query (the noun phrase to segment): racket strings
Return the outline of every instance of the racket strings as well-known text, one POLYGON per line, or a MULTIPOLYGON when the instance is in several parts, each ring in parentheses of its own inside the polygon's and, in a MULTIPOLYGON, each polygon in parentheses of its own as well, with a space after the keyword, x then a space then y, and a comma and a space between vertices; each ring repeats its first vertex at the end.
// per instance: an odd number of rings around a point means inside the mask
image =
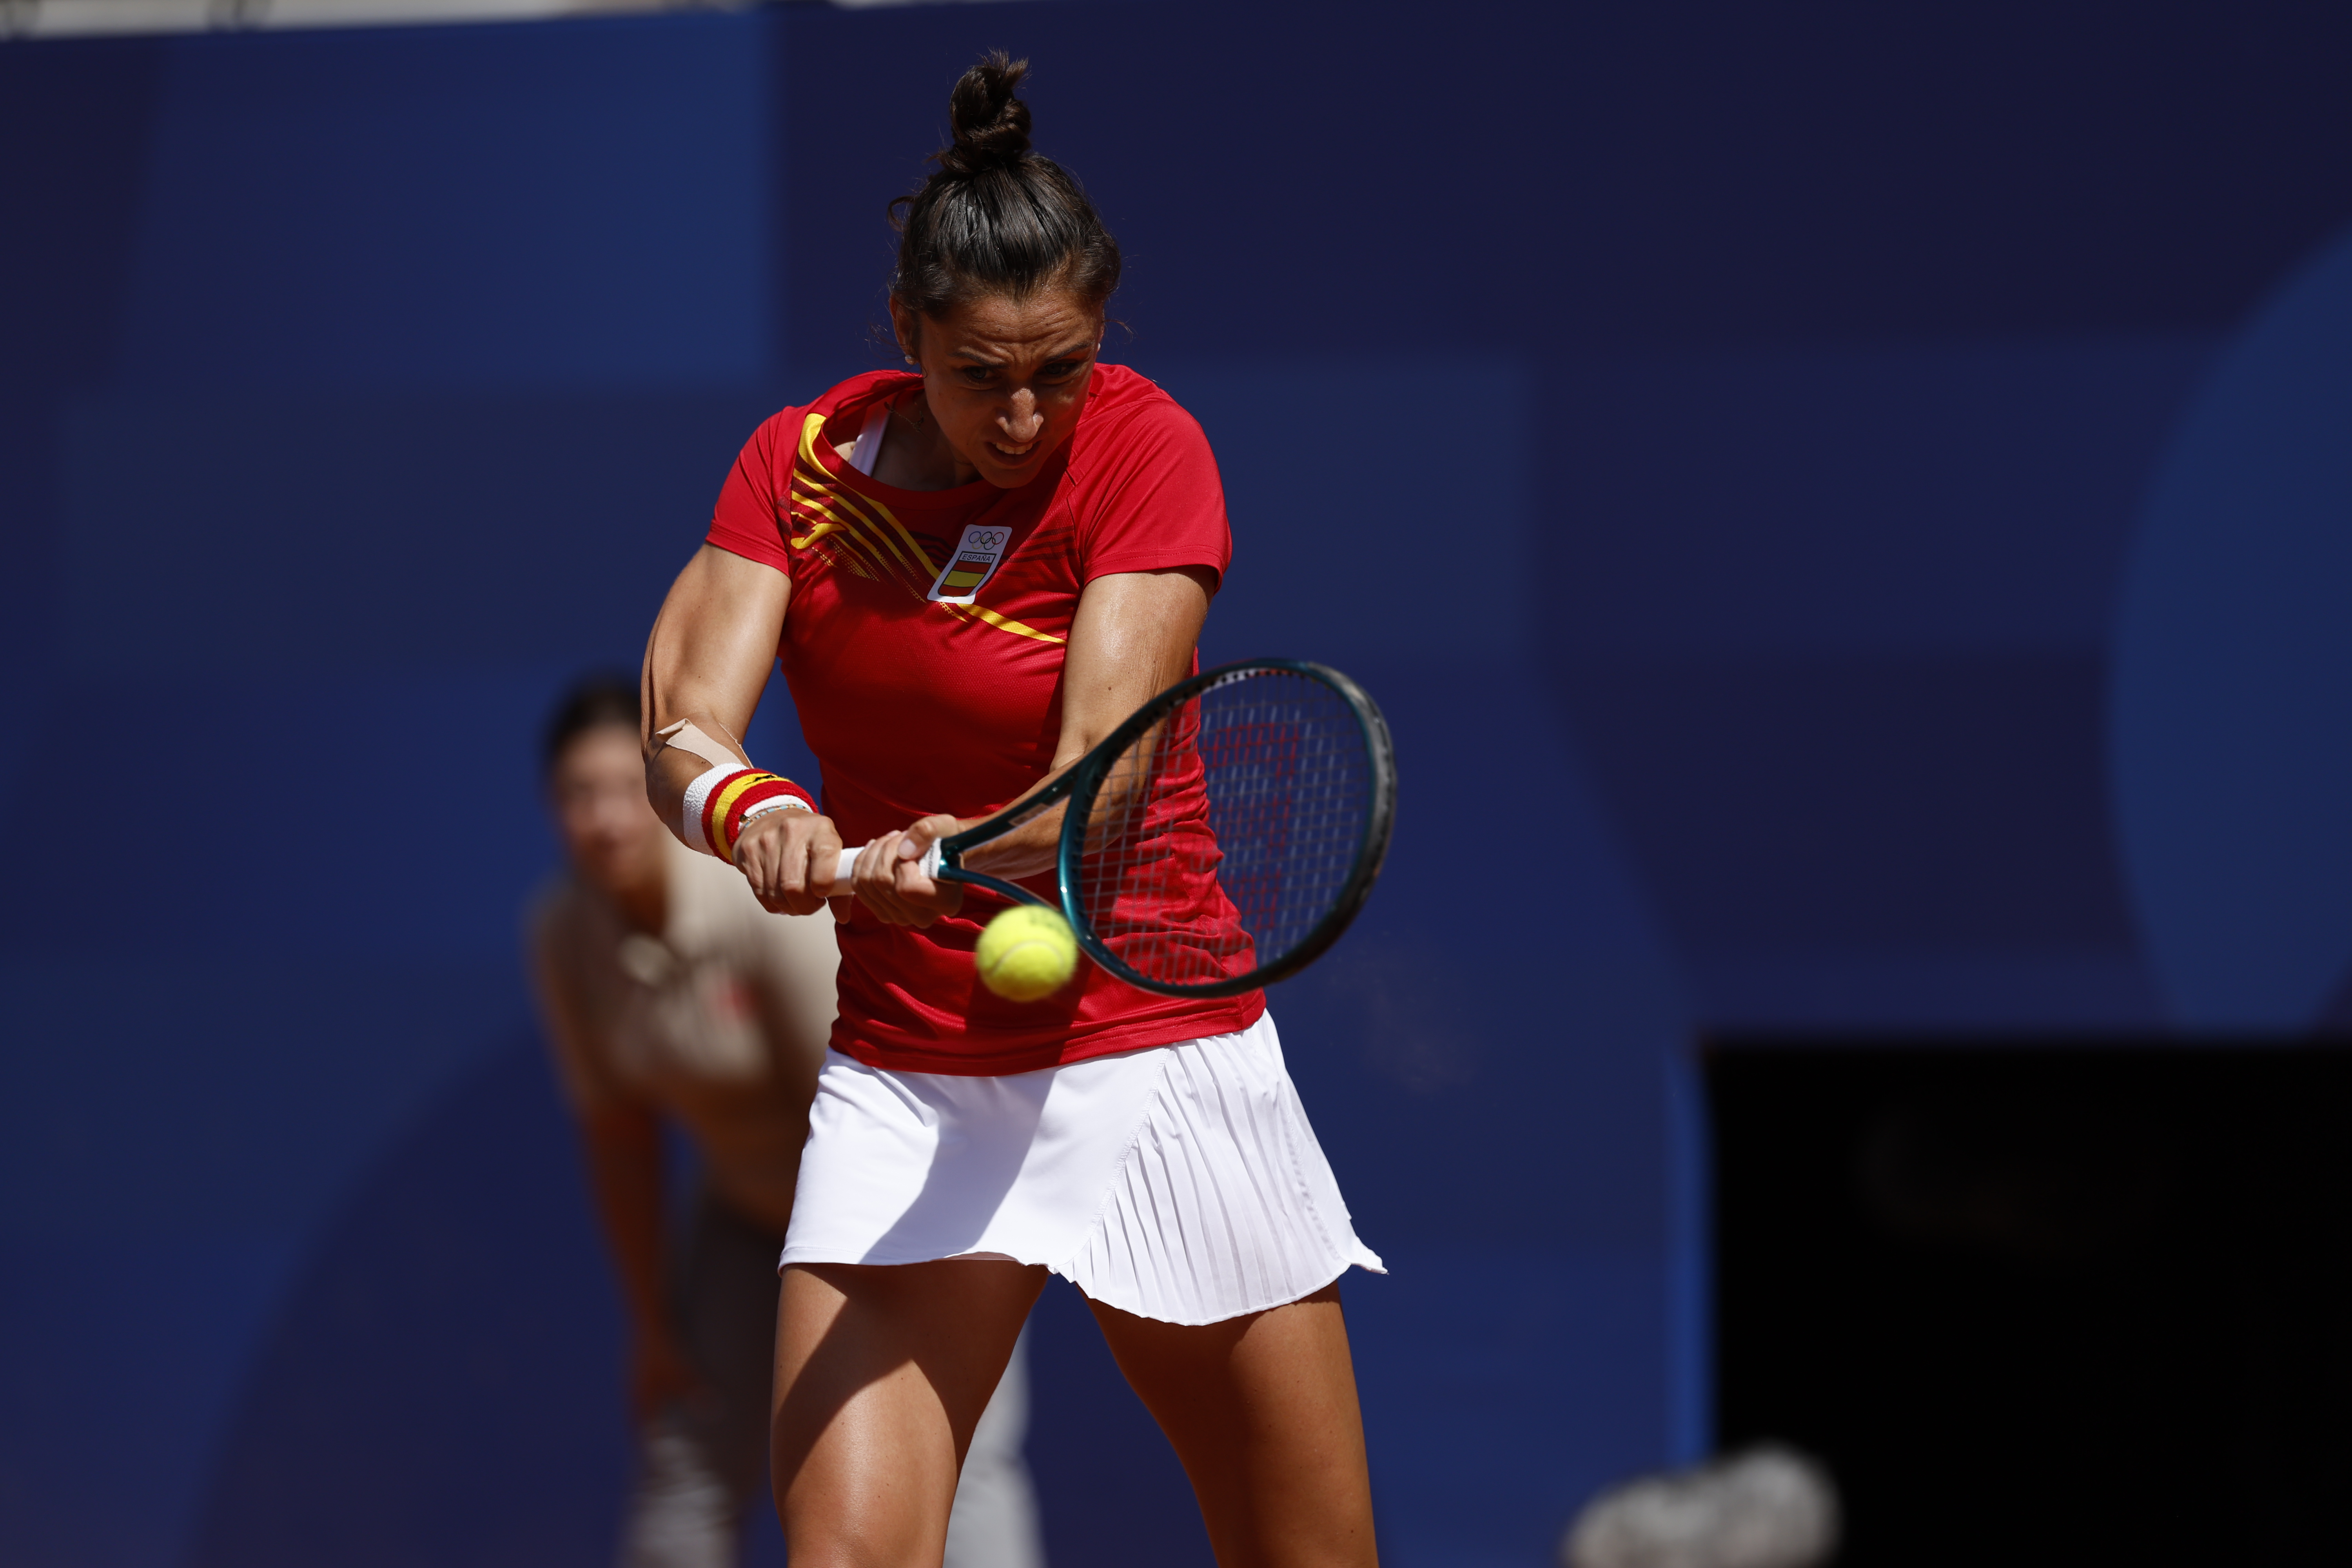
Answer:
POLYGON ((1273 965, 1307 941, 1348 892, 1362 853, 1375 786, 1361 721, 1343 695, 1314 677, 1277 669, 1254 671, 1210 689, 1137 740, 1114 763, 1089 812, 1077 900, 1097 936, 1125 963, 1150 980, 1179 985, 1215 983, 1273 965))

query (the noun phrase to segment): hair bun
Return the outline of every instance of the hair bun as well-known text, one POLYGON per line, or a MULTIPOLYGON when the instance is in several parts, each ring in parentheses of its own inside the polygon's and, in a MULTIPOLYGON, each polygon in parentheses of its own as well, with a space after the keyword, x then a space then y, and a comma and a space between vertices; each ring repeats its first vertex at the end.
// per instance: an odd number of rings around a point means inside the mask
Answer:
POLYGON ((1024 300, 1047 286, 1066 290, 1097 314, 1117 287, 1120 270, 1119 251, 1075 177, 1030 146, 1030 110, 1014 94, 1029 66, 995 50, 961 75, 950 97, 954 142, 932 155, 933 168, 918 189, 891 202, 892 221, 899 234, 898 266, 889 289, 896 306, 929 320, 983 294, 1024 300))
POLYGON ((993 50, 961 76, 950 97, 953 143, 935 155, 944 173, 967 178, 989 170, 1016 165, 1029 153, 1031 117, 1026 104, 1013 93, 1028 71, 1028 60, 1012 61, 1003 50, 993 50))

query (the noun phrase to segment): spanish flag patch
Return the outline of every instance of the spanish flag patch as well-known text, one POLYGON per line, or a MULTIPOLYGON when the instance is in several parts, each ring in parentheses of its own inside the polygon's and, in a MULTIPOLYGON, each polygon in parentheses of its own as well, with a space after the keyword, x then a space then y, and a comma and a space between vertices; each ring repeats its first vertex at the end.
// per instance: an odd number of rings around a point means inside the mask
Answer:
POLYGON ((944 568, 939 574, 927 596, 929 600, 951 604, 970 604, 1001 563, 1009 542, 1010 530, 1004 527, 976 524, 967 527, 944 568))

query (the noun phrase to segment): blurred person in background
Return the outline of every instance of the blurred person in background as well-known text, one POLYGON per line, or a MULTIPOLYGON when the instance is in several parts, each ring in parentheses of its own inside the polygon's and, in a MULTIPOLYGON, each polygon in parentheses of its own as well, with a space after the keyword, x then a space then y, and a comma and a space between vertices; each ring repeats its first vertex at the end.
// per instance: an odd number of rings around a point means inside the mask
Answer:
MULTIPOLYGON (((538 998, 561 1077, 583 1132, 595 1205, 619 1278, 632 1332, 628 1387, 640 1452, 619 1558, 625 1568, 721 1568, 737 1561, 744 1507, 764 1479, 779 1261, 793 1205, 812 1097, 835 1010, 836 942, 829 921, 768 914, 731 867, 684 849, 647 805, 635 682, 604 677, 581 681, 558 706, 545 735, 545 783, 569 864, 538 897, 529 935, 538 998), (683 1129, 700 1156, 700 1187, 677 1247, 665 1180, 665 1121, 683 1129)), ((1042 1568, 1033 1488, 1020 1451, 1026 1426, 1024 1362, 1018 1353, 977 1431, 954 1503, 945 1559, 949 1568, 1042 1568)))

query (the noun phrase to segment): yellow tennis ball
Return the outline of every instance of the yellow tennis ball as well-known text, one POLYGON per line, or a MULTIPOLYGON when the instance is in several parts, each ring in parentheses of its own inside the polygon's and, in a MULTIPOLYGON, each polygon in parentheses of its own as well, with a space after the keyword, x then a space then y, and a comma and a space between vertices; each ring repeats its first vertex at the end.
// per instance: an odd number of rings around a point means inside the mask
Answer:
POLYGON ((1060 990, 1074 975, 1079 952, 1068 922, 1057 910, 1024 903, 999 913, 985 926, 976 949, 977 968, 983 984, 995 994, 1015 1002, 1035 1001, 1060 990))

